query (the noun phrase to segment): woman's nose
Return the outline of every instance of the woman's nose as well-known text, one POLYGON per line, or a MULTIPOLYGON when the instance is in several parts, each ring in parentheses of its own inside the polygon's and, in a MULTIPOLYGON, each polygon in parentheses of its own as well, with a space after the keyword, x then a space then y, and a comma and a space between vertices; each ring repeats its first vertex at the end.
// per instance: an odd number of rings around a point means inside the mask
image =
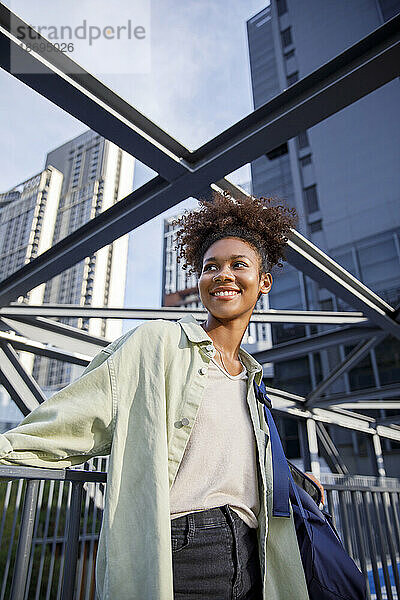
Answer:
POLYGON ((213 280, 214 281, 234 280, 234 277, 230 270, 231 269, 223 269, 214 275, 213 280))

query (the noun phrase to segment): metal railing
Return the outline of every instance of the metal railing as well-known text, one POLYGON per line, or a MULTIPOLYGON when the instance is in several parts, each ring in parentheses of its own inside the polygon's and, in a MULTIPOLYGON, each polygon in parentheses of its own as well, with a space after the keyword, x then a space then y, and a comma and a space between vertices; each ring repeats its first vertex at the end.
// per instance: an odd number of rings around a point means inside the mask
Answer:
MULTIPOLYGON (((0 599, 21 600, 92 600, 95 596, 94 570, 104 502, 107 459, 95 459, 83 469, 54 470, 25 467, 0 467, 0 478, 9 481, 0 485, 0 599)), ((347 550, 363 572, 368 583, 368 599, 373 600, 395 600, 400 598, 399 562, 400 550, 400 481, 396 479, 359 476, 325 475, 321 477, 326 493, 326 507, 333 516, 334 523, 347 550)))
POLYGON ((94 459, 87 467, 92 470, 80 469, 65 469, 59 470, 24 467, 0 467, 0 478, 9 481, 0 485, 0 599, 21 600, 92 600, 95 596, 94 569, 104 501, 104 486, 107 474, 97 468, 104 469, 107 463, 106 459, 94 459))
POLYGON ((324 475, 322 479, 326 494, 326 508, 332 514, 334 523, 345 547, 366 577, 368 585, 368 598, 372 600, 398 600, 400 596, 400 578, 399 574, 400 558, 400 481, 396 479, 360 476, 324 475))

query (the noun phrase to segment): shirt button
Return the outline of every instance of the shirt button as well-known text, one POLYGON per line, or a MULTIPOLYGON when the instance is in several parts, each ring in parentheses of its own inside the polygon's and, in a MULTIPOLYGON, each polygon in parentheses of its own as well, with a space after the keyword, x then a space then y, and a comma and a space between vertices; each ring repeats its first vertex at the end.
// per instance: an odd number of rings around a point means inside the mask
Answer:
POLYGON ((206 351, 208 352, 212 352, 213 350, 213 346, 211 345, 207 345, 206 347, 206 351))
POLYGON ((207 368, 205 367, 201 367, 198 372, 199 372, 200 375, 205 375, 207 372, 207 368))
POLYGON ((179 429, 180 428, 189 424, 189 420, 186 418, 184 418, 180 420, 175 422, 174 425, 174 427, 179 429))

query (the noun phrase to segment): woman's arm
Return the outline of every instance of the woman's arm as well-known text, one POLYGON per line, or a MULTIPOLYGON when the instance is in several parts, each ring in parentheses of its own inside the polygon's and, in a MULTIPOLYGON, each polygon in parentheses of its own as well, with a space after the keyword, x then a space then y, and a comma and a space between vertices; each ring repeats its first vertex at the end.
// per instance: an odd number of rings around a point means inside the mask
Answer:
POLYGON ((79 379, 51 397, 33 411, 15 428, 0 436, 0 464, 9 465, 24 465, 51 468, 69 467, 86 461, 93 456, 108 454, 110 450, 114 426, 116 398, 112 383, 113 373, 112 357, 106 348, 94 358, 79 379))

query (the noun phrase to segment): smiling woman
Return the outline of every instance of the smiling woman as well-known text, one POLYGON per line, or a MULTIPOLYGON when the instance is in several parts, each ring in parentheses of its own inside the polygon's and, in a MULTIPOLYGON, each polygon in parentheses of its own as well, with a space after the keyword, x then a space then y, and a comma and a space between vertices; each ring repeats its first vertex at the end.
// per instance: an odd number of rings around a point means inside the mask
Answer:
POLYGON ((285 241, 296 216, 289 209, 255 198, 235 199, 226 194, 216 194, 212 202, 202 201, 200 210, 189 212, 179 220, 178 247, 186 266, 198 272, 200 297, 209 315, 201 325, 190 315, 176 323, 161 320, 144 323, 103 349, 86 369, 81 378, 40 405, 14 429, 0 436, 0 463, 7 465, 19 464, 49 468, 69 467, 86 461, 93 456, 110 454, 104 513, 96 564, 96 583, 98 600, 220 600, 228 597, 237 600, 309 600, 293 519, 273 516, 271 511, 272 483, 271 445, 267 441, 268 428, 253 387, 262 381, 262 366, 240 346, 259 295, 268 293, 272 285, 271 268, 282 260, 285 241))
POLYGON ((272 286, 271 268, 280 264, 288 234, 296 219, 294 212, 286 207, 273 205, 272 200, 249 197, 236 199, 227 194, 214 193, 212 201, 200 201, 200 210, 187 213, 174 223, 180 227, 177 233, 178 258, 184 259, 184 267, 197 273, 200 298, 209 315, 201 326, 212 342, 207 384, 196 422, 171 491, 171 526, 175 599, 235 597, 239 599, 307 598, 303 577, 299 569, 297 545, 287 543, 294 531, 291 523, 275 549, 272 534, 266 547, 266 532, 273 529, 263 502, 268 493, 266 486, 271 477, 265 471, 265 452, 259 430, 266 425, 254 418, 253 380, 261 379, 262 368, 239 347, 260 294, 267 294, 272 286), (275 572, 273 565, 279 556, 285 557, 275 572), (272 565, 266 571, 267 555, 272 565), (288 575, 290 565, 294 570, 288 575))

